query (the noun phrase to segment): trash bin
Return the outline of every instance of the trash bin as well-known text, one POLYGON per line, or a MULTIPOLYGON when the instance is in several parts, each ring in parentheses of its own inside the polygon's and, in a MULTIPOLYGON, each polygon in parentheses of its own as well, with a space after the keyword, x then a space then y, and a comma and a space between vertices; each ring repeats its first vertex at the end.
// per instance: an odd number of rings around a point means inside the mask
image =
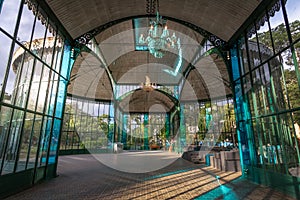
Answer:
POLYGON ((119 153, 123 151, 123 144, 119 142, 115 142, 117 143, 114 143, 114 149, 113 147, 114 153, 119 153))

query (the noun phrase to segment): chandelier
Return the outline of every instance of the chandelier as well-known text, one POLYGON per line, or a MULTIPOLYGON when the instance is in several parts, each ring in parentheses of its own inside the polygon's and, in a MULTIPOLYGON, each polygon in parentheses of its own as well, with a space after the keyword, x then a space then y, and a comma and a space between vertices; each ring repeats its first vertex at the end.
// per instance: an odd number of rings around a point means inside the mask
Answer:
POLYGON ((147 92, 153 91, 156 87, 156 83, 151 83, 150 78, 147 76, 145 76, 146 80, 145 83, 141 83, 141 89, 147 92))
POLYGON ((139 44, 147 44, 149 52, 155 57, 158 58, 162 58, 167 50, 171 48, 176 49, 176 48, 180 49, 180 39, 176 37, 175 33, 173 33, 171 37, 170 34, 167 28, 166 22, 167 21, 161 18, 163 17, 159 15, 159 9, 158 0, 157 0, 156 7, 156 16, 155 20, 150 20, 150 26, 149 28, 147 37, 145 38, 144 34, 141 34, 139 38, 139 44))

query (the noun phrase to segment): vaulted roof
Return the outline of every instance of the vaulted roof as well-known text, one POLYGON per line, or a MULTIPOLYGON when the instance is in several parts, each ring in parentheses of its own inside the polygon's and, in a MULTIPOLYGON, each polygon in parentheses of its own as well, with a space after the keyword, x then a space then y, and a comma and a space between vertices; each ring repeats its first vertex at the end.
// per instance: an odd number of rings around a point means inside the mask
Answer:
MULTIPOLYGON (((162 16, 176 19, 193 24, 217 36, 227 42, 241 26, 251 14, 256 9, 260 2, 259 0, 215 0, 211 1, 203 0, 160 0, 159 5, 159 9, 162 16)), ((147 0, 45 0, 56 16, 65 28, 74 39, 100 26, 110 22, 126 18, 140 16, 144 16, 149 14, 147 7, 147 0)))
MULTIPOLYGON (((180 39, 181 45, 181 51, 177 50, 166 51, 163 58, 155 58, 146 50, 137 50, 137 37, 141 34, 147 34, 149 19, 153 17, 156 0, 43 0, 43 5, 49 8, 58 22, 74 41, 81 41, 81 39, 92 39, 94 44, 97 44, 96 50, 98 54, 94 52, 82 52, 76 59, 71 75, 71 79, 68 88, 68 93, 82 97, 106 100, 117 100, 119 96, 115 96, 119 89, 114 88, 114 84, 121 86, 128 85, 137 85, 145 80, 145 76, 149 76, 153 82, 161 86, 174 86, 179 87, 179 101, 202 101, 232 95, 228 62, 224 52, 212 49, 214 42, 207 38, 211 36, 225 43, 238 33, 243 25, 249 21, 249 17, 268 4, 267 1, 255 0, 214 0, 210 1, 204 0, 159 0, 159 11, 161 16, 167 20, 168 29, 180 39)), ((175 105, 171 97, 159 91, 154 90, 151 93, 138 89, 118 103, 125 112, 147 112, 154 107, 153 111, 158 112, 162 109, 169 112, 175 105), (163 105, 159 108, 154 105, 163 105)))

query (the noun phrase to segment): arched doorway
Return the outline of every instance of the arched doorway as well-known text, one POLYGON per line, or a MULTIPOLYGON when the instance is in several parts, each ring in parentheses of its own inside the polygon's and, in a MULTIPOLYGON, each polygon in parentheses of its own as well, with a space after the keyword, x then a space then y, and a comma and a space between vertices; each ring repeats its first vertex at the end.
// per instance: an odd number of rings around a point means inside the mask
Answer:
POLYGON ((115 140, 124 143, 124 149, 131 150, 157 150, 161 149, 166 151, 170 150, 171 143, 176 139, 179 123, 174 127, 174 123, 175 117, 170 117, 175 115, 179 116, 178 111, 180 107, 178 100, 166 92, 153 88, 151 91, 141 88, 125 94, 118 101, 116 108, 116 124, 117 126, 115 136, 115 140))

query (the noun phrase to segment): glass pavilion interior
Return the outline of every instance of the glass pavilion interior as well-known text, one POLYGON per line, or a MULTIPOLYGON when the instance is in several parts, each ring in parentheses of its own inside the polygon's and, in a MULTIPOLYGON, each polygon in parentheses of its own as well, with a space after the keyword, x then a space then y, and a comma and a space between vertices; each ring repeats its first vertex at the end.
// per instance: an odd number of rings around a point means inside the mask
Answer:
POLYGON ((122 144, 124 150, 152 150, 159 149, 181 153, 189 146, 200 144, 212 148, 226 144, 239 149, 243 175, 250 180, 283 189, 288 192, 297 193, 295 188, 299 186, 299 173, 291 173, 299 169, 300 157, 299 151, 300 133, 300 67, 300 3, 296 0, 240 0, 216 1, 194 0, 189 1, 153 0, 139 1, 135 0, 109 1, 85 0, 64 0, 60 1, 42 0, 0 0, 0 110, 0 196, 33 185, 41 180, 55 177, 59 154, 85 153, 89 151, 104 153, 112 152, 114 144, 122 144))

